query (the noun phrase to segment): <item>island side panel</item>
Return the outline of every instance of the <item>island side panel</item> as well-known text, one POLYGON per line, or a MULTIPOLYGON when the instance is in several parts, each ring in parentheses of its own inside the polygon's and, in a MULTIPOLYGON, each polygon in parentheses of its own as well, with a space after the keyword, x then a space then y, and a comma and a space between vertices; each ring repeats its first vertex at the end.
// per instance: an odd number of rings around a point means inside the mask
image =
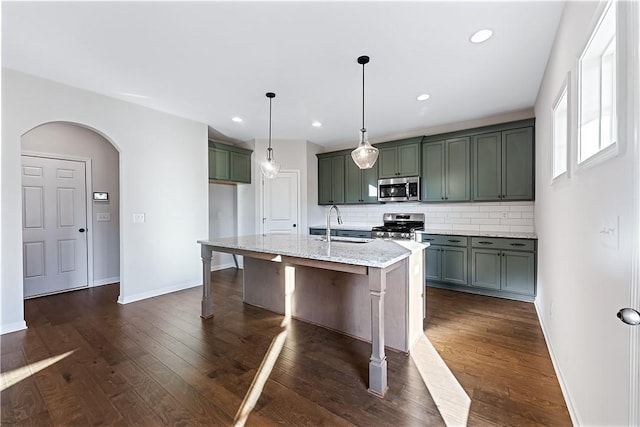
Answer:
POLYGON ((408 308, 408 347, 412 348, 413 346, 424 333, 424 319, 426 315, 426 293, 424 267, 424 251, 415 251, 409 258, 408 279, 409 283, 407 304, 408 308))
MULTIPOLYGON (((368 276, 304 266, 293 266, 295 270, 295 288, 291 296, 291 315, 295 318, 332 329, 371 342, 371 311, 368 276)), ((245 257, 244 276, 244 302, 282 314, 285 312, 285 264, 245 257)), ((408 260, 402 260, 400 266, 387 273, 384 317, 385 323, 385 343, 388 347, 405 352, 409 351, 407 288, 408 260)))

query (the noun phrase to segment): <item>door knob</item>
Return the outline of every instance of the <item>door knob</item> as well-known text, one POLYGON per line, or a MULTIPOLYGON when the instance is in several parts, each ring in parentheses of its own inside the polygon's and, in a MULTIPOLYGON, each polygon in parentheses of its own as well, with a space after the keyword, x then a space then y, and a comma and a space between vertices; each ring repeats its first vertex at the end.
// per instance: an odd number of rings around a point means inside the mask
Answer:
POLYGON ((296 228, 298 226, 295 224, 293 224, 293 228, 296 228))
POLYGON ((85 228, 80 228, 78 231, 82 233, 86 231, 85 228))
POLYGON ((622 308, 617 314, 617 316, 623 323, 634 326, 640 324, 640 312, 634 309, 630 308, 622 308))

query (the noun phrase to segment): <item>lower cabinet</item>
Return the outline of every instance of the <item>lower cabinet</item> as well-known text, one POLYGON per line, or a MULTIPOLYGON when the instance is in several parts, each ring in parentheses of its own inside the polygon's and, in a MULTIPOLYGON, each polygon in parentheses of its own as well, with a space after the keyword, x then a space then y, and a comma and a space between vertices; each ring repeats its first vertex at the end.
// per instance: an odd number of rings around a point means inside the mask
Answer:
MULTIPOLYGON (((331 236, 344 237, 361 238, 365 238, 372 239, 372 232, 369 230, 360 230, 338 229, 331 229, 331 236)), ((312 227, 308 230, 310 235, 326 235, 326 228, 318 228, 312 227)))
POLYGON ((430 286, 442 287, 493 296, 529 301, 533 301, 536 294, 536 241, 532 239, 490 238, 443 235, 423 235, 421 240, 432 245, 425 251, 426 273, 426 280, 430 286))

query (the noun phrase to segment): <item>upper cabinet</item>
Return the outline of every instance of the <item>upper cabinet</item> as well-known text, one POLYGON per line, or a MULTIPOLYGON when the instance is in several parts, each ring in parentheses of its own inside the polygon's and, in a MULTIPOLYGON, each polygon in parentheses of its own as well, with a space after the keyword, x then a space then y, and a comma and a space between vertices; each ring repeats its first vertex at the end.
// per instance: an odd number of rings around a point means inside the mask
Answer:
POLYGON ((534 199, 534 159, 533 126, 477 135, 473 137, 473 168, 474 172, 473 197, 475 201, 530 200, 534 199))
POLYGON ((320 154, 318 155, 318 204, 341 204, 345 202, 345 155, 341 153, 327 153, 326 155, 320 154))
POLYGON ((422 201, 431 202, 470 201, 470 137, 461 137, 424 143, 422 150, 423 155, 422 164, 423 169, 422 182, 422 201))
POLYGON ((417 137, 381 144, 375 144, 379 148, 378 167, 378 172, 379 178, 388 178, 414 176, 420 176, 420 142, 423 137, 417 137))
POLYGON ((351 158, 349 154, 345 158, 345 203, 350 204, 358 204, 377 203, 377 190, 378 171, 376 167, 368 169, 360 169, 351 158))
POLYGON ((238 147, 209 140, 209 179, 213 181, 237 183, 251 183, 251 155, 252 151, 238 147))

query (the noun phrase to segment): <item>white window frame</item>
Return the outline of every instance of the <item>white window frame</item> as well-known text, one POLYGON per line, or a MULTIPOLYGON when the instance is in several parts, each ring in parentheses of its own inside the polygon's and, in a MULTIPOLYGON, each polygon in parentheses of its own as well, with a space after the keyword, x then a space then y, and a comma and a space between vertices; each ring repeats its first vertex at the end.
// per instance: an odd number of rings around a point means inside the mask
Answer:
POLYGON ((556 97, 552 107, 552 147, 551 153, 552 155, 551 164, 552 184, 561 179, 569 177, 570 154, 571 138, 570 101, 571 97, 570 84, 570 73, 567 74, 556 97), (564 139, 565 160, 565 167, 564 171, 560 173, 556 173, 555 167, 558 150, 557 146, 559 141, 556 140, 556 112, 563 98, 567 106, 563 120, 565 120, 565 132, 564 139))
POLYGON ((624 14, 621 10, 624 2, 620 2, 616 0, 607 0, 599 4, 591 24, 588 30, 586 39, 576 63, 576 76, 575 97, 576 103, 575 126, 570 127, 576 130, 575 166, 577 171, 592 167, 617 156, 621 151, 620 131, 621 127, 620 112, 620 107, 625 100, 624 93, 626 86, 624 82, 625 53, 623 41, 625 26, 622 18, 624 14), (581 62, 607 12, 614 2, 616 6, 616 72, 615 76, 616 84, 615 105, 614 109, 616 117, 615 123, 616 137, 613 143, 584 159, 580 159, 581 143, 581 117, 582 111, 581 94, 581 62))

